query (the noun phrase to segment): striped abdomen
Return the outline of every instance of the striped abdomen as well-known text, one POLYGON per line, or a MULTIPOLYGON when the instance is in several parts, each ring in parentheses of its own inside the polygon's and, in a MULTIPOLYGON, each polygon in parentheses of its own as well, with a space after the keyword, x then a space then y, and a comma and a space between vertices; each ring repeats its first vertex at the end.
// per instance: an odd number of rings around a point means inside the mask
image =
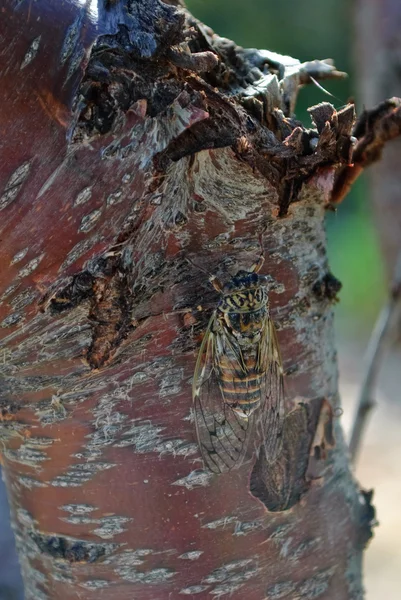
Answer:
POLYGON ((265 373, 261 371, 261 367, 258 363, 258 358, 257 356, 258 344, 250 346, 236 349, 241 353, 243 365, 243 370, 239 370, 237 358, 229 351, 216 357, 217 372, 219 376, 219 383, 223 398, 226 403, 241 416, 247 418, 255 410, 259 407, 261 396, 261 388, 265 373), (238 365, 236 369, 234 365, 238 365))

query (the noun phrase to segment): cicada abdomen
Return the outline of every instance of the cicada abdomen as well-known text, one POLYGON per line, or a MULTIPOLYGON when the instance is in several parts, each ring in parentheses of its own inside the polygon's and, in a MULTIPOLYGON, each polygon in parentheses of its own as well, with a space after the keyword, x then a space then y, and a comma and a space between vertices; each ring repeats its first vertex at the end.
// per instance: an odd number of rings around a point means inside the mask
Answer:
POLYGON ((209 322, 199 353, 194 375, 193 396, 196 425, 199 444, 205 464, 211 471, 219 473, 239 467, 245 458, 250 439, 254 439, 255 448, 263 446, 268 462, 274 460, 280 448, 284 390, 283 383, 283 372, 275 328, 270 316, 267 288, 267 277, 257 274, 263 263, 263 257, 250 271, 240 271, 223 287, 215 277, 211 279, 214 286, 221 294, 221 299, 209 322))

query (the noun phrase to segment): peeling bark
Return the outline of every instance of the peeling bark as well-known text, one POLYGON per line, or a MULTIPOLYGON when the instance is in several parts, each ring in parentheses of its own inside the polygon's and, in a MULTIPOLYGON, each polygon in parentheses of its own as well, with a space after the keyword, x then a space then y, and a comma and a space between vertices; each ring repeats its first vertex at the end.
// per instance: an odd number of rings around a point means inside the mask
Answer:
POLYGON ((28 600, 84 598, 154 599, 229 595, 234 599, 362 598, 360 558, 373 520, 369 494, 361 493, 351 475, 336 409, 339 405, 332 308, 339 286, 327 262, 324 215, 340 185, 352 179, 357 149, 367 146, 366 115, 356 124, 352 104, 337 112, 328 102, 309 109, 315 127, 308 129, 293 116, 298 88, 313 79, 342 76, 328 61, 303 63, 262 50, 244 49, 216 35, 181 8, 154 0, 99 3, 96 17, 89 5, 5 2, 6 27, 0 44, 8 58, 3 68, 1 192, 2 261, 0 319, 2 335, 1 437, 5 472, 28 600), (254 456, 238 469, 218 476, 203 469, 191 409, 191 384, 199 343, 218 299, 204 271, 226 280, 240 268, 248 270, 259 256, 261 238, 266 259, 264 273, 269 276, 270 304, 286 371, 286 418, 283 431, 283 454, 274 466, 254 456))

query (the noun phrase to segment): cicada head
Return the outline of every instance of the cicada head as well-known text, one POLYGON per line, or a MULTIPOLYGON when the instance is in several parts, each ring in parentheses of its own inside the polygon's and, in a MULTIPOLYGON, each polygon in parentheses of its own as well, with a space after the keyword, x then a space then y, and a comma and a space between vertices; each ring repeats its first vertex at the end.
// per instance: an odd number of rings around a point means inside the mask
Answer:
POLYGON ((241 270, 237 272, 237 274, 228 281, 223 287, 223 294, 244 290, 249 291, 249 290, 261 287, 267 287, 268 278, 264 275, 259 275, 258 273, 241 270))
POLYGON ((222 287, 222 294, 223 296, 222 303, 234 311, 238 310, 243 311, 253 311, 268 306, 267 281, 267 277, 253 272, 243 271, 239 271, 234 277, 222 287))

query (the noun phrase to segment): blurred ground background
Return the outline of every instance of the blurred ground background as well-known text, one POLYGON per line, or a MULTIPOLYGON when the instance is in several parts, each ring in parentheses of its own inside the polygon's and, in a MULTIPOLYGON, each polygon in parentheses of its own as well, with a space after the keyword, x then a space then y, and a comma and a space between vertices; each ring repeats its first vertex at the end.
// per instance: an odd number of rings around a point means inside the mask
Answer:
MULTIPOLYGON (((233 39, 240 45, 263 48, 290 55, 302 60, 333 58, 338 68, 349 73, 350 77, 343 82, 328 82, 324 85, 338 100, 325 96, 316 86, 310 86, 301 91, 296 115, 306 124, 311 123, 305 108, 321 101, 330 101, 338 108, 357 95, 356 82, 353 71, 353 25, 352 4, 346 0, 305 0, 301 3, 288 0, 187 0, 187 5, 194 14, 221 35, 233 39)), ((336 324, 339 355, 341 389, 344 406, 343 424, 347 434, 349 430, 363 371, 363 355, 373 325, 386 293, 386 281, 372 211, 369 204, 368 179, 360 179, 338 211, 327 215, 327 229, 332 272, 342 281, 341 301, 336 307, 336 324)), ((364 489, 375 489, 374 501, 380 526, 375 529, 375 536, 366 553, 365 562, 365 583, 367 600, 395 599, 399 597, 401 578, 401 546, 398 540, 401 529, 401 488, 399 459, 401 455, 401 407, 399 390, 401 382, 401 354, 393 348, 387 355, 380 381, 377 407, 369 424, 356 475, 364 489)), ((8 508, 0 481, 0 600, 22 600, 22 593, 8 520, 8 508)), ((364 108, 357 98, 358 113, 364 108)))

